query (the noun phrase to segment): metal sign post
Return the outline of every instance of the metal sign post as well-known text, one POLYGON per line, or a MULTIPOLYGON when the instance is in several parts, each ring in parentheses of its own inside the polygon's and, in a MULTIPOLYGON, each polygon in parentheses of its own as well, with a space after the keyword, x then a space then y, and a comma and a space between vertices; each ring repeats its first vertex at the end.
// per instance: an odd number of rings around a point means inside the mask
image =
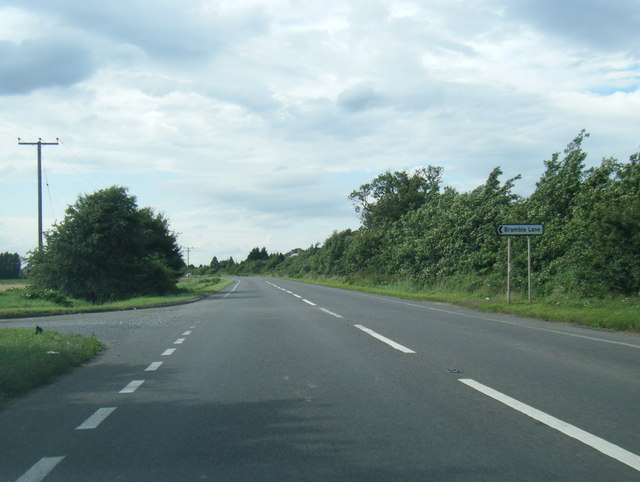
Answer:
POLYGON ((540 224, 502 224, 496 226, 496 233, 500 236, 507 236, 507 303, 510 304, 511 300, 511 236, 527 236, 528 278, 528 302, 531 302, 532 285, 531 276, 531 236, 540 235, 544 235, 544 225, 540 224))

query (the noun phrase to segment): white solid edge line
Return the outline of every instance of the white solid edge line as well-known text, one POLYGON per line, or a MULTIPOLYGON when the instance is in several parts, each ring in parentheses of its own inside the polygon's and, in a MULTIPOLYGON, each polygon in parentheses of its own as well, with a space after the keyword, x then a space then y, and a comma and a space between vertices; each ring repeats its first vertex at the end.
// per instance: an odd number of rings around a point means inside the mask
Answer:
POLYGON ((223 298, 225 298, 227 297, 234 292, 240 283, 240 281, 238 281, 234 287, 228 292, 225 294, 223 298))
POLYGON ((310 305, 311 306, 316 306, 316 304, 308 300, 303 298, 302 301, 310 305))
POLYGON ((41 482, 66 456, 56 456, 54 457, 43 457, 26 472, 21 477, 16 480, 16 482, 41 482))
POLYGON ((379 334, 372 330, 361 325, 354 325, 355 327, 377 339, 389 345, 395 349, 408 354, 412 354, 416 353, 416 352, 404 346, 399 344, 394 341, 379 334))
POLYGON ((115 411, 117 407, 106 407, 104 408, 100 408, 80 425, 76 427, 76 430, 85 430, 94 429, 98 427, 109 415, 115 411))
POLYGON ((459 379, 459 381, 476 390, 522 413, 546 425, 595 449, 602 453, 623 463, 640 472, 640 456, 639 456, 603 439, 534 408, 480 383, 472 379, 459 379))
POLYGON ((165 362, 159 361, 155 361, 157 362, 153 362, 144 370, 147 372, 155 371, 159 369, 159 367, 165 362))
POLYGON ((173 354, 176 350, 176 348, 168 348, 160 355, 163 356, 169 356, 173 354))
POLYGON ((610 340, 584 335, 566 332, 549 328, 534 326, 530 326, 505 320, 501 320, 485 316, 480 316, 480 314, 466 313, 460 312, 429 306, 387 298, 375 295, 364 294, 364 296, 372 297, 380 300, 433 311, 456 315, 468 318, 493 322, 528 329, 558 334, 571 337, 586 339, 588 340, 640 349, 640 345, 610 340))
POLYGON ((323 312, 337 318, 341 319, 344 317, 327 309, 321 307, 318 309, 323 312))
POLYGON ((126 386, 121 390, 120 389, 119 393, 124 394, 132 393, 136 391, 144 382, 146 380, 133 380, 126 386))

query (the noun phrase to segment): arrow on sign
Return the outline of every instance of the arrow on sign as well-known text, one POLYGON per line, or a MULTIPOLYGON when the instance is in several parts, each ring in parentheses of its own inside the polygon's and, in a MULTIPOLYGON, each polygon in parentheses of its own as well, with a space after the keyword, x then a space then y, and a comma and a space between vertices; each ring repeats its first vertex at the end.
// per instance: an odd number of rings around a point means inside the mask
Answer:
POLYGON ((538 235, 542 235, 544 232, 544 224, 502 224, 496 226, 496 231, 498 235, 505 236, 512 236, 523 235, 527 236, 538 235))

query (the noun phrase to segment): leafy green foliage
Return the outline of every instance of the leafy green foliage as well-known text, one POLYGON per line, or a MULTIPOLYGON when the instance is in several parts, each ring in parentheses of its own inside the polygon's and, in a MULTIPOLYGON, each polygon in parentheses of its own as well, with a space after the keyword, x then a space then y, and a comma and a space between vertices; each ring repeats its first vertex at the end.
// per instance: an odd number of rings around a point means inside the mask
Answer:
POLYGON ((5 252, 0 254, 0 279, 17 279, 20 277, 21 265, 21 261, 20 256, 16 253, 11 253, 5 252))
MULTIPOLYGON (((533 268, 536 292, 561 300, 569 297, 637 296, 640 292, 640 153, 633 154, 628 163, 605 158, 599 166, 585 169, 587 154, 581 147, 588 134, 582 130, 562 153, 554 153, 550 160, 544 161, 545 170, 530 197, 524 199, 512 192, 520 175, 502 182, 500 168, 493 169, 484 184, 464 194, 448 187, 441 188, 442 168, 430 167, 412 172, 385 172, 349 195, 362 219, 361 229, 335 232, 322 244, 296 250, 268 264, 262 252, 255 248, 246 260, 233 269, 238 273, 272 273, 295 277, 316 276, 337 276, 363 283, 374 281, 378 284, 409 282, 422 287, 471 292, 488 296, 504 292, 506 276, 506 241, 494 233, 495 225, 510 223, 544 223, 545 235, 533 239, 533 268)), ((517 290, 526 291, 527 245, 525 237, 512 239, 513 253, 512 287, 517 290)))
POLYGON ((33 253, 29 261, 32 267, 31 277, 36 287, 53 289, 72 297, 99 303, 147 294, 163 294, 174 290, 181 269, 184 265, 175 236, 170 230, 167 219, 148 208, 139 209, 134 196, 128 195, 125 188, 114 186, 88 195, 80 196, 75 204, 67 209, 65 219, 46 235, 46 245, 43 250, 33 253))
POLYGON ((360 213, 364 226, 371 228, 381 228, 398 220, 406 213, 416 209, 427 202, 438 193, 441 184, 442 168, 430 166, 426 168, 420 168, 410 176, 406 171, 386 172, 378 176, 370 183, 362 185, 359 190, 354 191, 348 196, 355 204, 356 212, 360 213))
POLYGON ((55 290, 46 288, 44 289, 30 288, 23 294, 24 298, 29 299, 39 299, 51 302, 58 305, 68 307, 72 307, 74 303, 61 293, 55 290))

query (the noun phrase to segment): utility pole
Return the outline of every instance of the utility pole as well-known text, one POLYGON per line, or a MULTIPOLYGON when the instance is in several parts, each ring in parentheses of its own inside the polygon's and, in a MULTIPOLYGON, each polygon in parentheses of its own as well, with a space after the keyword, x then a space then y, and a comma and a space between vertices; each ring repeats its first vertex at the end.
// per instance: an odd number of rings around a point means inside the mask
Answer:
POLYGON ((43 224, 42 219, 42 146, 47 145, 58 145, 60 140, 56 137, 56 142, 43 142, 41 138, 36 142, 22 142, 20 138, 18 138, 18 145, 37 145, 38 161, 38 247, 41 252, 43 248, 42 227, 43 224))
POLYGON ((196 248, 192 247, 183 247, 183 248, 187 253, 187 269, 190 265, 189 257, 190 255, 190 251, 196 248))

